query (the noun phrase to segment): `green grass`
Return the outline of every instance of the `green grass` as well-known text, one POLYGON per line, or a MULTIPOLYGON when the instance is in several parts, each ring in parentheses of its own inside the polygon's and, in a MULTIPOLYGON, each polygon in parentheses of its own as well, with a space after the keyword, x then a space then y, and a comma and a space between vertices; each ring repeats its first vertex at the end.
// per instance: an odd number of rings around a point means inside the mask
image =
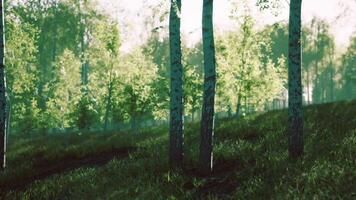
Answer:
POLYGON ((59 161, 74 157, 79 159, 89 155, 96 156, 116 148, 131 147, 139 147, 136 151, 130 153, 128 157, 118 157, 103 165, 97 166, 87 166, 55 175, 48 178, 35 181, 20 190, 2 190, 2 198, 10 199, 196 199, 356 199, 356 101, 351 101, 305 107, 305 154, 302 159, 295 161, 288 160, 287 143, 287 110, 269 112, 262 114, 258 114, 239 120, 226 120, 219 122, 216 128, 214 153, 215 169, 211 177, 201 177, 197 175, 197 164, 199 141, 199 126, 195 124, 186 126, 185 149, 185 170, 181 172, 170 172, 167 163, 168 131, 164 128, 150 129, 138 134, 127 133, 57 136, 47 136, 36 139, 27 139, 13 138, 8 154, 9 166, 5 173, 0 175, 0 186, 16 181, 20 181, 34 173, 40 173, 43 168, 37 167, 36 163, 43 162, 44 158, 49 165, 56 165, 59 161))

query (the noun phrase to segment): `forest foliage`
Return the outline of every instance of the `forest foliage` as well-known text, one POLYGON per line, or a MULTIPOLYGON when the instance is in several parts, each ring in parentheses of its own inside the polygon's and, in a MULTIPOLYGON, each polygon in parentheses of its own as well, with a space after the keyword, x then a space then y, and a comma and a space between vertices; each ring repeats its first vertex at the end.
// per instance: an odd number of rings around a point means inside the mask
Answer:
MULTIPOLYGON (((161 26, 165 26, 167 14, 163 11, 149 19, 146 25, 148 30, 153 29, 148 34, 148 40, 128 53, 120 52, 121 40, 119 25, 110 15, 98 9, 94 1, 64 0, 38 1, 30 0, 24 2, 6 1, 6 71, 8 100, 11 113, 11 127, 13 133, 25 133, 53 128, 77 127, 83 129, 108 126, 120 122, 129 123, 135 129, 143 120, 167 120, 169 116, 169 85, 170 81, 169 48, 168 36, 161 26)), ((286 97, 288 38, 287 24, 283 22, 261 28, 257 27, 253 19, 247 11, 242 16, 232 12, 232 17, 236 24, 237 29, 216 35, 217 76, 216 113, 225 112, 230 115, 265 110, 279 102, 285 105, 287 101, 286 97)), ((350 45, 346 51, 339 51, 327 23, 316 17, 311 23, 303 25, 303 68, 304 102, 319 103, 354 98, 356 36, 350 38, 350 45)), ((187 119, 194 120, 198 119, 202 104, 203 66, 202 42, 190 47, 183 42, 184 94, 184 112, 187 119)))
MULTIPOLYGON (((187 44, 185 35, 180 34, 180 1, 171 1, 171 12, 163 1, 150 7, 145 20, 146 36, 139 45, 126 52, 122 51, 123 35, 119 22, 113 16, 98 8, 97 1, 78 0, 6 1, 6 56, 7 100, 3 90, 2 109, 4 123, 7 117, 9 127, 2 123, 1 153, 4 168, 0 177, 0 197, 33 199, 44 198, 50 199, 66 197, 79 198, 88 197, 127 198, 198 199, 232 198, 255 199, 263 196, 267 198, 347 198, 355 196, 352 192, 355 179, 355 147, 355 101, 342 101, 356 98, 356 73, 355 69, 356 35, 352 36, 346 50, 338 46, 327 22, 316 17, 308 24, 301 25, 301 0, 291 1, 289 26, 285 21, 259 27, 251 14, 246 1, 234 1, 230 16, 235 25, 234 29, 214 35, 213 15, 213 0, 203 0, 202 41, 191 45, 187 44), (6 143, 9 143, 9 167, 5 168, 6 143), (201 136, 198 135, 197 121, 201 121, 201 136), (62 134, 37 134, 54 132, 59 129, 62 134), (167 30, 168 13, 170 13, 168 35, 167 30), (10 140, 6 142, 6 135, 11 132, 10 140), (302 104, 318 104, 303 108, 302 104), (163 161, 169 156, 169 166, 163 161), (170 119, 170 130, 165 130, 170 119), (170 153, 165 153, 169 145, 170 153), (123 124, 125 128, 116 128, 123 124)), ((257 0, 261 10, 278 8, 278 1, 257 0)))

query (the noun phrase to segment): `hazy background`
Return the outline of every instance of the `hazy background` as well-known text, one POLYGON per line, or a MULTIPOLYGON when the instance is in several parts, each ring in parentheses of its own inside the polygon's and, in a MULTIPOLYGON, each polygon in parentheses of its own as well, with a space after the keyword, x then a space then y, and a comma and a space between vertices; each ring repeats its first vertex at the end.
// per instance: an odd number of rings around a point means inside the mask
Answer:
MULTIPOLYGON (((331 32, 335 37, 337 48, 345 49, 349 41, 349 37, 356 31, 356 0, 303 0, 302 16, 304 24, 309 23, 314 16, 327 21, 329 23, 331 32)), ((100 7, 117 19, 121 24, 120 28, 123 34, 123 43, 121 50, 127 52, 134 46, 142 43, 147 30, 145 30, 144 22, 149 14, 149 6, 158 5, 159 0, 101 0, 99 3, 100 7)), ((185 39, 189 44, 193 44, 201 39, 201 33, 200 29, 201 25, 202 0, 182 0, 182 31, 185 39)), ((281 0, 281 7, 272 11, 268 10, 262 12, 255 6, 256 0, 249 1, 252 17, 253 15, 259 28, 267 24, 272 24, 279 21, 288 21, 288 13, 289 15, 288 4, 289 0, 281 0), (274 15, 276 11, 279 15, 274 15)), ((230 30, 234 28, 234 23, 230 18, 232 0, 216 0, 214 3, 214 14, 215 32, 230 30)), ((169 1, 161 9, 168 9, 169 1)))

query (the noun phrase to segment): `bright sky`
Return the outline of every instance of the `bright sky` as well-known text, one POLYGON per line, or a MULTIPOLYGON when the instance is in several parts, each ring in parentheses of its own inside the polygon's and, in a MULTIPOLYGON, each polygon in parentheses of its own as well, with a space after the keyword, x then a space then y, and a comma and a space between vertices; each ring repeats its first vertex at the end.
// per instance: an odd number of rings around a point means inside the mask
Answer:
MULTIPOLYGON (((314 15, 327 21, 330 25, 332 34, 335 36, 336 42, 339 47, 344 47, 348 45, 349 38, 352 34, 356 34, 356 0, 303 0, 302 16, 303 23, 309 23, 314 15)), ((143 42, 143 36, 147 31, 142 28, 147 12, 147 5, 155 4, 161 0, 100 0, 99 3, 102 8, 111 13, 120 22, 123 35, 123 51, 128 51, 133 47, 143 42)), ((182 0, 182 31, 188 44, 193 44, 201 39, 201 24, 202 0, 182 0)), ((231 0, 214 0, 214 27, 216 32, 230 30, 236 26, 236 22, 229 18, 231 11, 231 0)), ((280 9, 280 12, 276 18, 269 10, 261 12, 254 5, 257 0, 248 0, 250 3, 251 12, 255 19, 258 26, 260 27, 267 24, 271 24, 278 21, 288 21, 288 12, 289 14, 288 4, 289 0, 281 0, 284 7, 280 9)), ((168 5, 169 0, 166 0, 168 5)))

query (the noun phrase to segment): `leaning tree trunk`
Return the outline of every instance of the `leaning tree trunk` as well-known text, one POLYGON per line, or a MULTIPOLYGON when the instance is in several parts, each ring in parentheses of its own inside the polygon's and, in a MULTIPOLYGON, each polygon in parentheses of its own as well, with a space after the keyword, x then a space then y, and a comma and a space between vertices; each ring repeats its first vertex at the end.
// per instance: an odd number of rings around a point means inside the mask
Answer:
POLYGON ((215 91, 216 83, 215 48, 214 44, 213 23, 213 0, 203 0, 203 9, 202 26, 204 58, 204 86, 203 103, 201 125, 201 132, 200 155, 200 168, 202 173, 206 174, 212 172, 213 162, 213 143, 214 121, 214 111, 215 91))
POLYGON ((183 161, 183 107, 183 68, 181 60, 182 58, 181 46, 180 29, 180 24, 181 0, 171 0, 170 17, 169 27, 170 45, 171 80, 170 115, 170 140, 169 157, 169 161, 171 168, 181 168, 183 161))
POLYGON ((1 166, 1 170, 4 170, 6 165, 6 91, 5 70, 5 39, 4 18, 4 1, 2 0, 0 2, 1 13, 0 16, 0 30, 1 34, 0 39, 0 154, 1 166))
POLYGON ((289 77, 288 81, 289 91, 289 110, 288 114, 289 124, 289 156, 292 158, 296 158, 301 156, 303 152, 303 124, 302 101, 302 94, 301 71, 301 10, 302 0, 291 0, 290 3, 289 33, 289 62, 288 73, 289 77))

